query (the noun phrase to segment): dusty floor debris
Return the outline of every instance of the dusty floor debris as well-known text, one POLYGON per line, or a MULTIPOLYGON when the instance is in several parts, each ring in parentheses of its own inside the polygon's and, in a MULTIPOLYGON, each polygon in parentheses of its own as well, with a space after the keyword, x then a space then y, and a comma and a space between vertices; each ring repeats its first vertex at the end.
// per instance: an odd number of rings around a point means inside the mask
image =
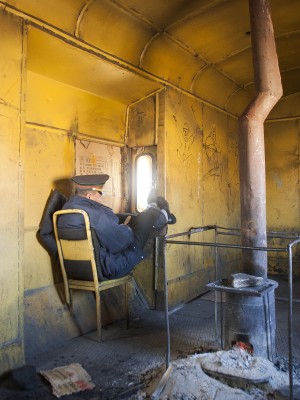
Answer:
POLYGON ((221 351, 207 355, 201 359, 201 368, 209 375, 215 377, 223 377, 226 379, 230 379, 234 382, 240 381, 246 384, 249 383, 265 383, 269 381, 274 368, 273 364, 269 361, 260 357, 254 357, 242 349, 234 348, 228 351, 221 351))
MULTIPOLYGON (((219 400, 265 400, 272 396, 282 388, 288 386, 289 382, 289 377, 287 372, 278 370, 273 363, 260 357, 253 357, 245 351, 241 349, 233 349, 226 351, 194 355, 182 360, 178 360, 172 363, 173 368, 164 388, 156 400, 206 400, 210 399, 219 400)), ((164 372, 163 368, 158 371, 152 371, 152 379, 149 381, 148 386, 143 392, 139 392, 135 399, 139 400, 151 398, 151 395, 159 383, 160 379, 164 372)), ((299 384, 300 380, 296 380, 295 384, 299 384)))
MULTIPOLYGON (((150 399, 150 386, 154 391, 165 370, 165 312, 145 310, 131 317, 130 329, 125 331, 123 319, 103 328, 104 342, 98 343, 96 331, 73 339, 64 343, 56 348, 33 357, 28 355, 26 367, 7 372, 0 377, 0 400, 55 400, 50 383, 37 371, 51 369, 78 362, 87 371, 95 385, 94 389, 75 393, 62 397, 63 400, 131 400, 150 399)), ((174 382, 179 371, 175 368, 177 364, 183 374, 188 375, 189 391, 185 392, 186 385, 182 378, 180 387, 178 378, 177 394, 181 400, 193 400, 201 398, 207 400, 204 389, 209 384, 213 386, 219 382, 232 390, 232 383, 227 382, 221 377, 217 378, 204 374, 198 357, 215 356, 220 349, 219 343, 215 342, 214 311, 213 292, 186 305, 170 315, 171 341, 171 364, 175 366, 172 371, 174 382), (196 380, 201 381, 202 393, 192 380, 193 375, 196 380), (194 374, 188 372, 189 365, 194 365, 194 374), (198 358, 197 362, 193 358, 198 358)), ((276 301, 276 359, 274 363, 275 372, 271 374, 276 380, 277 372, 288 383, 289 364, 288 360, 287 301, 276 301)), ((246 388, 235 386, 241 396, 249 395, 252 400, 290 400, 287 396, 289 385, 284 386, 270 394, 271 389, 252 384, 246 388)), ((298 332, 300 328, 300 305, 297 301, 294 305, 293 372, 295 386, 300 380, 300 345, 298 332)), ((173 388, 165 386, 164 400, 171 398, 173 388)), ((217 398, 223 400, 223 392, 215 391, 217 398)), ((300 400, 298 391, 294 390, 295 399, 300 400)), ((278 296, 283 296, 285 292, 281 291, 278 296)), ((247 358, 243 361, 247 366, 247 358)), ((272 384, 271 379, 267 384, 272 384)))

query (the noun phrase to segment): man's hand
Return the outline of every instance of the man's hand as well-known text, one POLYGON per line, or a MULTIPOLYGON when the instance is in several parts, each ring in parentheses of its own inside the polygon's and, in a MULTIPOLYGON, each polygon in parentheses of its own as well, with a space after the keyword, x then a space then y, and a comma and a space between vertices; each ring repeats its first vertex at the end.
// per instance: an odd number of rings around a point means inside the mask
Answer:
POLYGON ((131 218, 130 214, 129 216, 127 216, 124 222, 125 226, 126 225, 130 222, 131 218))

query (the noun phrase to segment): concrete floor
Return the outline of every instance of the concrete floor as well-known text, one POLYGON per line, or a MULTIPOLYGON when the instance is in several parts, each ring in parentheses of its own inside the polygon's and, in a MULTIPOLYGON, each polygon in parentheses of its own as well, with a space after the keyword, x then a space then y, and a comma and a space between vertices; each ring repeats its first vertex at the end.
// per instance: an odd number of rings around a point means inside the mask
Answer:
MULTIPOLYGON (((137 315, 131 316, 130 327, 127 331, 125 327, 125 321, 119 321, 103 328, 103 343, 96 342, 96 332, 70 340, 59 348, 31 359, 27 360, 27 364, 35 366, 37 371, 51 369, 73 363, 80 363, 85 370, 89 373, 95 385, 94 390, 69 395, 62 398, 76 400, 83 399, 104 400, 129 399, 143 387, 144 382, 148 379, 154 369, 164 365, 166 349, 165 317, 163 312, 144 310, 137 315)), ((214 309, 213 293, 209 293, 193 301, 170 315, 171 347, 171 360, 187 357, 188 355, 220 349, 219 342, 215 340, 214 309)), ((287 366, 288 346, 287 317, 288 311, 287 292, 287 282, 283 279, 279 279, 279 289, 275 292, 276 300, 276 316, 277 320, 276 351, 279 360, 284 360, 283 365, 287 366)), ((37 385, 35 389, 30 391, 21 391, 4 383, 0 385, 0 398, 4 400, 16 399, 25 400, 39 399, 48 400, 55 398, 51 392, 51 385, 37 373, 37 385)), ((300 364, 300 302, 295 301, 293 308, 293 329, 294 333, 293 348, 293 356, 296 367, 300 364)), ((296 290, 299 283, 295 282, 295 297, 299 300, 299 290, 296 290)))

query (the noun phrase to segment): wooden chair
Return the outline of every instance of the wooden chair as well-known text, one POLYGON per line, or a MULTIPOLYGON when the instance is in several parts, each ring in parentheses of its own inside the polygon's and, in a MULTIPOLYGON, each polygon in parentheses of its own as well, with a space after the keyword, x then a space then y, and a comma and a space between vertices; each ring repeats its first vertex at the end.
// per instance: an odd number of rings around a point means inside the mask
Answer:
POLYGON ((129 325, 128 294, 128 284, 132 278, 131 274, 121 278, 110 280, 105 279, 102 275, 100 265, 97 269, 97 257, 95 253, 98 242, 90 226, 89 216, 85 211, 77 209, 65 210, 56 211, 53 215, 53 224, 59 259, 62 271, 64 283, 66 302, 69 306, 70 312, 72 312, 71 291, 72 289, 88 291, 92 291, 95 293, 96 305, 96 313, 98 338, 100 342, 102 339, 101 308, 101 292, 108 289, 125 284, 125 303, 127 322, 127 329, 129 325), (82 216, 84 223, 84 228, 59 228, 57 223, 60 215, 75 214, 82 216))

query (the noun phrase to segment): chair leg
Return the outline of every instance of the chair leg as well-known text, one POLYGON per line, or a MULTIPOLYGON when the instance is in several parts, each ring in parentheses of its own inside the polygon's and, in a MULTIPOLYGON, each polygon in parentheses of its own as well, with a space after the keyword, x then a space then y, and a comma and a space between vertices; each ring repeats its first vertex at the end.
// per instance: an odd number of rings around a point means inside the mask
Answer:
POLYGON ((97 325, 98 341, 101 342, 102 340, 102 332, 101 315, 101 300, 100 291, 96 291, 98 292, 95 292, 96 306, 96 317, 97 325))
POLYGON ((129 292, 128 288, 128 284, 126 281, 125 286, 125 299, 126 315, 126 328, 129 329, 129 309, 128 292, 129 292))
POLYGON ((65 293, 66 303, 68 307, 70 313, 73 317, 73 309, 71 289, 68 288, 70 287, 66 287, 65 289, 65 293))
POLYGON ((64 284, 65 296, 65 300, 68 306, 70 306, 70 290, 67 284, 65 282, 64 284))

